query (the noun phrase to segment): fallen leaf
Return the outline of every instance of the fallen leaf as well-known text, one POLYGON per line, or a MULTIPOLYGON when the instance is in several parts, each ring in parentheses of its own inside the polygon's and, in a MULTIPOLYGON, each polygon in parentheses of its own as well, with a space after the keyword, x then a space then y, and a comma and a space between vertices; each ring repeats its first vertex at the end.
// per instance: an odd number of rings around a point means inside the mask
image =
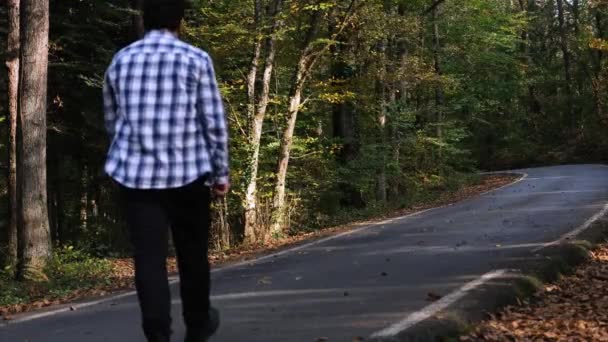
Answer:
POLYGON ((444 297, 440 295, 432 292, 431 292, 427 294, 427 300, 430 301, 437 301, 444 297))
POLYGON ((272 278, 270 277, 264 277, 260 279, 259 278, 258 283, 260 285, 268 285, 272 284, 272 278))

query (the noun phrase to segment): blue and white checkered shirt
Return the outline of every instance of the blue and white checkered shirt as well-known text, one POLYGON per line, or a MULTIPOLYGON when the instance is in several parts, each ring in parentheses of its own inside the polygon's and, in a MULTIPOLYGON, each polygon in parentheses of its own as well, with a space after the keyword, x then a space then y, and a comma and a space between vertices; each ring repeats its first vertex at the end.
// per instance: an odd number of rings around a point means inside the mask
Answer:
POLYGON ((106 74, 104 88, 104 100, 106 128, 112 140, 105 167, 106 172, 116 181, 126 187, 137 189, 166 189, 182 187, 208 175, 213 184, 227 184, 229 174, 228 147, 228 135, 224 109, 211 60, 208 54, 181 41, 168 31, 151 31, 145 37, 122 50, 115 56, 106 74))

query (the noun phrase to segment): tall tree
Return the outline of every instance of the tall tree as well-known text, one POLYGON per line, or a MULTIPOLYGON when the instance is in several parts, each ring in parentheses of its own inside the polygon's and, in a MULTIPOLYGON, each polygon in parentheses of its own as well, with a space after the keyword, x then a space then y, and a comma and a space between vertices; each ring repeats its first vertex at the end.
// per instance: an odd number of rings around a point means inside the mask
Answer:
POLYGON ((298 61, 294 70, 289 96, 289 102, 287 112, 287 121, 282 134, 280 143, 273 200, 273 213, 271 231, 272 235, 282 235, 286 218, 286 180, 291 151, 293 144, 296 123, 303 101, 303 93, 307 82, 317 62, 335 43, 337 39, 351 20, 357 0, 350 0, 339 26, 338 30, 328 38, 320 41, 318 36, 324 13, 323 9, 326 4, 319 0, 314 6, 303 6, 313 10, 309 18, 308 29, 303 40, 298 61))
POLYGON ((9 151, 8 185, 9 203, 9 217, 7 246, 8 244, 7 264, 11 266, 15 265, 17 261, 18 240, 17 183, 17 128, 18 108, 20 45, 20 0, 8 0, 7 4, 8 8, 8 36, 7 59, 6 63, 8 70, 8 99, 9 121, 9 141, 8 145, 9 151))
POLYGON ((383 202, 387 202, 387 187, 386 164, 386 155, 385 151, 387 140, 386 125, 387 127, 387 110, 388 106, 387 99, 387 64, 388 37, 382 37, 378 55, 378 73, 376 83, 376 95, 378 99, 377 119, 378 131, 378 139, 377 144, 379 148, 380 160, 376 178, 376 200, 383 202))
POLYGON ((39 280, 45 278, 43 270, 51 252, 50 233, 47 202, 46 143, 46 124, 49 22, 49 0, 23 0, 21 10, 21 80, 19 90, 19 125, 17 150, 18 156, 17 160, 19 185, 18 189, 19 205, 19 277, 26 279, 39 280))
POLYGON ((577 123, 577 118, 575 118, 574 108, 572 92, 572 74, 571 70, 572 58, 568 42, 568 35, 566 19, 565 17, 564 0, 556 0, 560 41, 560 45, 562 53, 564 74, 565 78, 564 89, 567 101, 567 113, 569 122, 571 122, 573 130, 577 128, 575 126, 577 123))
POLYGON ((285 224, 285 192, 287 173, 293 141, 295 126, 302 102, 303 91, 307 80, 314 65, 318 57, 313 45, 317 35, 321 21, 322 13, 320 10, 315 10, 311 17, 308 31, 305 38, 303 46, 294 74, 289 95, 289 104, 287 112, 287 121, 282 134, 279 150, 279 154, 273 202, 273 217, 271 231, 274 234, 281 234, 285 224))
POLYGON ((262 17, 261 0, 256 0, 255 7, 255 20, 260 36, 255 39, 254 49, 250 70, 247 81, 248 99, 248 131, 249 155, 247 167, 245 174, 246 190, 244 201, 245 214, 244 233, 245 243, 252 243, 259 239, 266 239, 265 234, 256 234, 256 228, 259 233, 257 187, 257 181, 259 168, 260 146, 264 122, 269 104, 272 77, 275 64, 277 32, 282 24, 281 16, 283 0, 274 0, 270 7, 267 15, 262 17), (262 58, 262 44, 264 40, 264 56, 263 60, 264 70, 262 76, 260 94, 256 90, 259 66, 262 58), (269 29, 263 30, 263 22, 265 18, 271 22, 269 29))
POLYGON ((440 4, 433 7, 432 11, 433 33, 433 56, 435 73, 437 78, 437 84, 435 88, 435 107, 436 135, 438 139, 442 139, 443 135, 442 124, 443 126, 443 108, 445 100, 445 96, 441 82, 442 72, 442 68, 440 52, 440 39, 439 18, 440 4))

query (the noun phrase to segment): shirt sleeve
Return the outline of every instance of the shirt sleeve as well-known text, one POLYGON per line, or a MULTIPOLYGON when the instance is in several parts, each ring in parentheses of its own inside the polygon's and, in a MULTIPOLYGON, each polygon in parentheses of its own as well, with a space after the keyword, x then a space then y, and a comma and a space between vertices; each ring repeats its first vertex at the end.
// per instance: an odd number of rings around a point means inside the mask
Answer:
POLYGON ((103 93, 104 110, 105 116, 104 118, 106 130, 111 139, 114 137, 116 128, 117 114, 117 102, 115 98, 116 94, 113 83, 113 80, 111 76, 111 66, 106 73, 104 78, 103 93))
POLYGON ((215 184, 227 184, 229 181, 229 162, 228 139, 228 129, 225 114, 224 107, 217 82, 212 60, 207 55, 200 78, 198 88, 197 110, 202 123, 209 151, 212 170, 212 182, 215 184))

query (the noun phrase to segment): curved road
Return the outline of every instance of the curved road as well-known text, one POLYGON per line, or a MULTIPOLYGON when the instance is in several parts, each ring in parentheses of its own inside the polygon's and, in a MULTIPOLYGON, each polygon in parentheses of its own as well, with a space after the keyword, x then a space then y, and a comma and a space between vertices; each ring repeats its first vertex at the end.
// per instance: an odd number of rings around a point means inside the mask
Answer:
MULTIPOLYGON (((392 220, 248 263, 215 270, 213 277, 214 303, 222 310, 223 326, 214 341, 228 342, 315 341, 353 341, 360 337, 365 338, 429 307, 428 292, 447 295, 496 268, 508 268, 510 260, 525 256, 579 228, 603 210, 608 210, 608 167, 595 165, 579 165, 522 170, 528 177, 515 184, 458 204, 392 220)), ((12 322, 0 328, 0 341, 59 342, 142 341, 136 299, 131 295, 77 310, 21 322, 12 322)), ((181 340, 184 334, 176 285, 174 298, 175 340, 181 340)))

